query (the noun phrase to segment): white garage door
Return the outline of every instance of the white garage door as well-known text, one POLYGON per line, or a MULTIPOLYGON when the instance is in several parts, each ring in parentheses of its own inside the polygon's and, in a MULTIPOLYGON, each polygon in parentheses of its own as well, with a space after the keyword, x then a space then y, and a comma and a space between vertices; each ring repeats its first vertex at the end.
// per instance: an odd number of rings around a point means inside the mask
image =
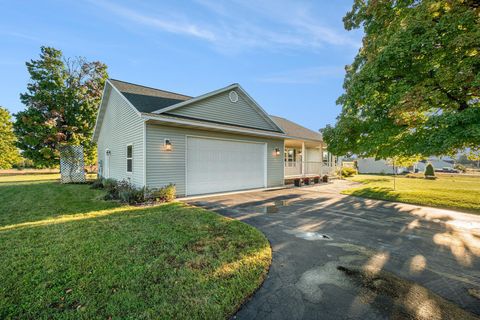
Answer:
POLYGON ((265 187, 266 173, 266 143, 255 143, 226 140, 192 137, 187 137, 187 175, 186 179, 187 191, 187 195, 191 195, 238 190, 265 187))

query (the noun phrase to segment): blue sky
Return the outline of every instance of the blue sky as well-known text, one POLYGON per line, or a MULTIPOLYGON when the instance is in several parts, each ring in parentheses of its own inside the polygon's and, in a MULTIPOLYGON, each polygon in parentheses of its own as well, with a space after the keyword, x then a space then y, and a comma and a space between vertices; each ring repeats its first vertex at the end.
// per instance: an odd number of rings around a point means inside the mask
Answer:
POLYGON ((48 45, 62 50, 65 56, 83 56, 90 60, 99 60, 109 65, 109 77, 195 96, 238 82, 269 113, 288 118, 315 130, 335 121, 340 109, 334 102, 341 93, 345 65, 351 63, 360 46, 362 35, 360 31, 346 32, 341 19, 351 6, 352 0, 322 1, 249 1, 196 0, 192 1, 34 1, 0 1, 2 9, 0 19, 0 103, 14 113, 24 108, 19 99, 19 94, 25 91, 29 78, 24 61, 38 58, 40 45, 48 45))

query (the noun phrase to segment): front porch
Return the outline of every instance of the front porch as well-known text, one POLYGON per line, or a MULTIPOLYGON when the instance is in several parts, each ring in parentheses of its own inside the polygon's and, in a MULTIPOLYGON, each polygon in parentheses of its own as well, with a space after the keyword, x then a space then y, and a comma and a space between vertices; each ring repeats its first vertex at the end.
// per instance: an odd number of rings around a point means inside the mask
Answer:
POLYGON ((284 176, 285 180, 320 176, 321 177, 325 175, 331 176, 335 175, 337 160, 333 155, 328 152, 324 143, 312 141, 290 139, 285 140, 284 165, 284 176))

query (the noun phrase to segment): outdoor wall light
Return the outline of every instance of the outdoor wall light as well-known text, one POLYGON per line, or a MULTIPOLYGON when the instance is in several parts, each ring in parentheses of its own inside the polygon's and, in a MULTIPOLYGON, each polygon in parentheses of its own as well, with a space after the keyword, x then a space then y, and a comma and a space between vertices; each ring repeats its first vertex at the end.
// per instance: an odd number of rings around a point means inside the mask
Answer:
POLYGON ((110 150, 106 150, 106 155, 110 156, 111 155, 111 151, 110 150))
POLYGON ((274 154, 275 156, 279 156, 280 154, 280 149, 279 148, 275 148, 274 150, 274 154))
POLYGON ((170 139, 165 139, 164 142, 164 150, 167 151, 171 151, 172 149, 172 145, 170 139))

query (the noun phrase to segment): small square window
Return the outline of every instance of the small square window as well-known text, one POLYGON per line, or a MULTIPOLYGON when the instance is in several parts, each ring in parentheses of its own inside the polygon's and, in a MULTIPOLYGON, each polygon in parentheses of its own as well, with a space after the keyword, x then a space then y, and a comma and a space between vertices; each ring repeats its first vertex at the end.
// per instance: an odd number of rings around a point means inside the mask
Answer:
POLYGON ((127 154, 126 158, 127 162, 127 172, 132 172, 133 170, 133 145, 127 145, 127 154))

